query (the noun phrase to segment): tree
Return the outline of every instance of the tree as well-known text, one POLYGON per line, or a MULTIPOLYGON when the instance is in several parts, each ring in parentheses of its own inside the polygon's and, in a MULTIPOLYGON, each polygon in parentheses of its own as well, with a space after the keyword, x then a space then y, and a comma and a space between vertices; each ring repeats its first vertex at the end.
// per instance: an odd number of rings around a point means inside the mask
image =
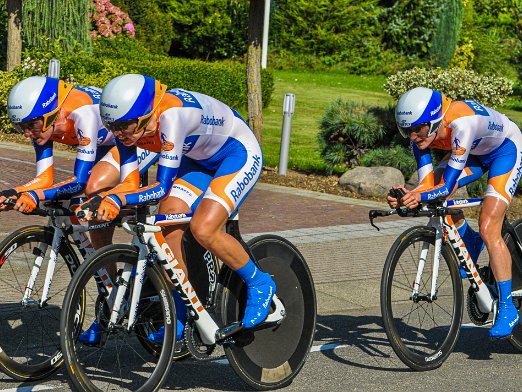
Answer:
POLYGON ((246 72, 247 74, 247 100, 248 122, 260 144, 262 140, 262 128, 263 124, 262 107, 261 74, 261 48, 263 23, 264 1, 271 1, 269 0, 251 0, 249 12, 248 37, 247 62, 246 72))
POLYGON ((90 22, 88 14, 91 3, 89 0, 55 0, 51 1, 31 0, 24 0, 22 9, 23 31, 24 43, 31 47, 36 47, 45 49, 51 48, 55 40, 61 39, 60 44, 66 53, 74 54, 79 51, 92 52, 92 40, 90 34, 90 22))
POLYGON ((22 0, 7 0, 7 7, 8 18, 7 27, 7 70, 13 70, 21 61, 22 42, 21 29, 21 20, 22 0))

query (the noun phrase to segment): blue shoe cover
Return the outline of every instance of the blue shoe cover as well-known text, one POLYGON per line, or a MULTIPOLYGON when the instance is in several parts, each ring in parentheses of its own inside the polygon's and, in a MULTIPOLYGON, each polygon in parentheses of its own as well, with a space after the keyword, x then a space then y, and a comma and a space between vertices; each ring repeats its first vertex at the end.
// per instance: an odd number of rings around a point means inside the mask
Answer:
MULTIPOLYGON (((176 326, 176 341, 182 340, 184 336, 184 331, 187 313, 187 308, 177 291, 173 289, 172 293, 174 300, 176 308, 176 315, 177 319, 176 326)), ((147 337, 148 340, 157 343, 162 343, 164 339, 164 325, 156 332, 150 333, 147 337)))
POLYGON ((507 337, 511 335, 515 326, 519 323, 520 319, 519 314, 513 303, 502 304, 502 302, 499 307, 498 315, 494 325, 489 331, 489 337, 499 339, 507 337))
POLYGON ((102 333, 101 328, 98 322, 95 320, 87 330, 79 335, 78 340, 80 342, 84 344, 90 344, 92 345, 97 344, 100 342, 102 333))
POLYGON ((247 286, 247 300, 244 315, 242 322, 245 328, 251 328, 263 322, 269 314, 271 302, 276 290, 276 286, 275 283, 269 274, 261 272, 262 276, 258 278, 258 280, 255 286, 247 286))

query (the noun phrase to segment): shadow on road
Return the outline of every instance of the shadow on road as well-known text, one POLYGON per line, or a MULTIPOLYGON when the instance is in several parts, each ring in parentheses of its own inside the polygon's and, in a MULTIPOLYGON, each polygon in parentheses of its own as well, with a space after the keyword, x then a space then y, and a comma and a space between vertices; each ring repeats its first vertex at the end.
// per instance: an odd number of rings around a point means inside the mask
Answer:
MULTIPOLYGON (((409 372, 413 371, 401 363, 393 351, 383 328, 382 317, 376 316, 327 315, 329 316, 318 316, 316 339, 317 344, 321 344, 321 353, 326 357, 337 362, 347 365, 366 369, 397 372, 409 372), (348 352, 358 354, 348 355, 346 351, 331 349, 337 345, 357 350, 348 352)), ((464 353, 469 360, 491 360, 493 353, 508 354, 515 354, 520 353, 507 340, 491 341, 488 336, 488 328, 463 327, 460 332, 459 339, 452 353, 464 353)))

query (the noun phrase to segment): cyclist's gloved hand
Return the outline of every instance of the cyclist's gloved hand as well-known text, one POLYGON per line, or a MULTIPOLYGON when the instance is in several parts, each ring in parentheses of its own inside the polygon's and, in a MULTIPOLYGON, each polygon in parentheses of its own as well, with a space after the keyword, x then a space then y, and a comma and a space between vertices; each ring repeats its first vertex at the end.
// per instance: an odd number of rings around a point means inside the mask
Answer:
POLYGON ((28 213, 32 212, 38 205, 39 201, 37 194, 33 191, 29 191, 27 192, 23 192, 17 200, 14 208, 21 212, 28 213))
POLYGON ((82 204, 76 212, 80 219, 85 220, 89 220, 93 218, 103 221, 107 221, 114 220, 119 213, 122 205, 120 199, 115 195, 110 195, 103 197, 97 195, 93 197, 86 202, 82 204), (80 211, 84 211, 85 215, 79 213, 80 211))
POLYGON ((120 199, 115 195, 109 195, 103 198, 98 209, 97 219, 99 220, 110 221, 114 220, 118 215, 122 206, 120 199))
POLYGON ((4 210, 13 209, 12 205, 6 204, 3 203, 8 199, 11 198, 13 201, 17 199, 20 195, 14 188, 10 188, 2 191, 0 191, 0 211, 4 210))

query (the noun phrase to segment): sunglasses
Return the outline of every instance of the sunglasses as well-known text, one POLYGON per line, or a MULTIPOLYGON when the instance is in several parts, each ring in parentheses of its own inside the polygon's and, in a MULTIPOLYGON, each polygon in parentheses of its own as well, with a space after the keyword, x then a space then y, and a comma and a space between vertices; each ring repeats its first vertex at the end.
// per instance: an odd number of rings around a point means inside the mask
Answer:
MULTIPOLYGON (((41 117, 38 117, 27 120, 17 123, 13 123, 13 126, 15 130, 19 133, 24 133, 26 129, 27 130, 31 131, 35 128, 35 124, 39 122, 44 120, 43 116, 39 116, 41 117)), ((41 128, 44 129, 45 127, 41 128)))
POLYGON ((434 133, 438 131, 442 122, 442 118, 438 119, 408 127, 403 127, 397 124, 401 135, 405 138, 409 138, 412 133, 418 133, 422 129, 427 126, 429 127, 428 133, 427 133, 426 137, 430 136, 434 133))
POLYGON ((128 119, 130 120, 115 121, 117 122, 107 123, 105 124, 107 128, 110 132, 118 132, 125 133, 123 132, 127 130, 127 128, 133 124, 135 124, 139 121, 136 119, 128 119))

